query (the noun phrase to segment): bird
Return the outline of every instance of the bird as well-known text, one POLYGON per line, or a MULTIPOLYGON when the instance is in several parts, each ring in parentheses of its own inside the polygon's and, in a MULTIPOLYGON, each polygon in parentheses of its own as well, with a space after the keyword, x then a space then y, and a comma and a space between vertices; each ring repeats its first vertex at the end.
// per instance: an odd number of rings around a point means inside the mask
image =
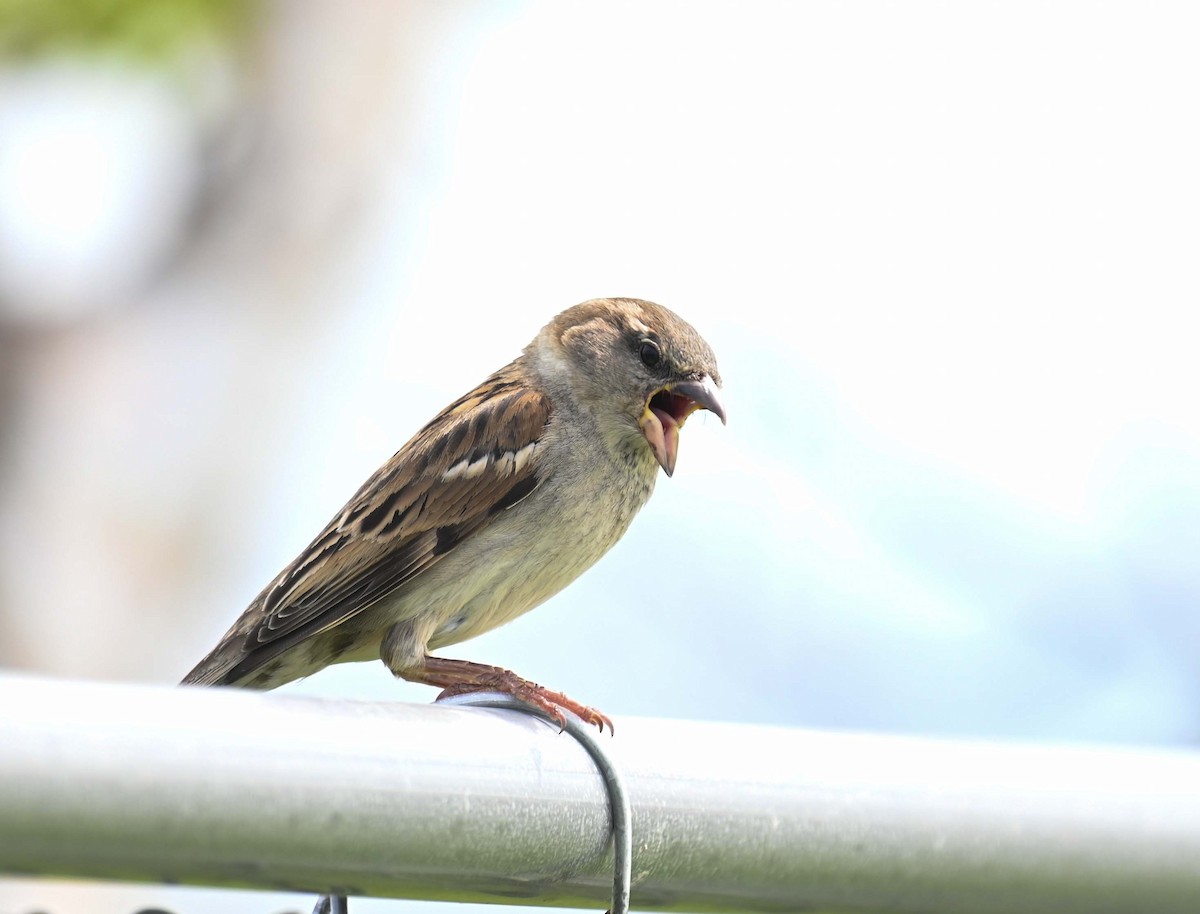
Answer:
POLYGON ((183 684, 271 689, 339 662, 381 660, 397 678, 442 688, 439 699, 478 691, 501 691, 540 710, 563 726, 563 709, 603 731, 612 719, 594 709, 500 667, 432 655, 431 651, 469 639, 508 622, 555 595, 601 558, 624 534, 652 493, 660 468, 669 478, 675 471, 680 429, 695 410, 709 410, 725 423, 720 376, 712 349, 692 326, 664 306, 635 298, 598 298, 568 308, 546 324, 521 355, 442 410, 378 469, 304 550, 259 593, 212 650, 183 678, 183 684))

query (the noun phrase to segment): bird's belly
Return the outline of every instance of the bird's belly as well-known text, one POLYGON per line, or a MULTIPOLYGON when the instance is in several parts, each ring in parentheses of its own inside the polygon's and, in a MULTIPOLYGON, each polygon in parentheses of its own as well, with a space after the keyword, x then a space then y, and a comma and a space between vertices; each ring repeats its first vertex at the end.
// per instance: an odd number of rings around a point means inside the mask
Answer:
POLYGON ((463 577, 470 583, 463 595, 455 611, 443 616, 429 643, 432 648, 469 639, 508 622, 539 605, 565 587, 596 561, 608 547, 597 550, 592 543, 579 543, 575 549, 531 549, 504 563, 490 566, 485 574, 476 574, 473 569, 463 569, 463 577))
POLYGON ((514 517, 511 524, 497 524, 472 548, 450 557, 436 570, 448 596, 440 606, 429 605, 428 610, 439 615, 428 645, 435 648, 469 639, 510 621, 537 606, 567 586, 592 565, 623 535, 637 510, 606 512, 602 515, 561 517, 551 530, 524 530, 521 518, 514 517), (522 543, 521 548, 513 549, 512 543, 522 543))

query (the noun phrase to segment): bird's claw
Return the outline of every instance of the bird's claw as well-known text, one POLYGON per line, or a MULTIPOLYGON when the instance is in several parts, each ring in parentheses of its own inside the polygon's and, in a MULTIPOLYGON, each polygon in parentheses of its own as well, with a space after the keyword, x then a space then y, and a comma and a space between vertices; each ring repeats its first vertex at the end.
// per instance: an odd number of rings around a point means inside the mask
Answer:
POLYGON ((498 669, 474 682, 455 684, 444 689, 438 696, 438 700, 481 691, 499 691, 536 708, 557 723, 561 733, 567 727, 563 711, 569 711, 586 723, 595 726, 603 733, 606 727, 611 735, 615 730, 611 719, 600 711, 577 702, 563 694, 522 678, 507 670, 498 669))

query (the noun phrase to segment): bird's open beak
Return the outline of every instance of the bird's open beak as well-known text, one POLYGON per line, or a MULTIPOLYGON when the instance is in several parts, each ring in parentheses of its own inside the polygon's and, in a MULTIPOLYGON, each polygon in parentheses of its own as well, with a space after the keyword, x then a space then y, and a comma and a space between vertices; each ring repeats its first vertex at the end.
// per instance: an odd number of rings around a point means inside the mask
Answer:
POLYGON ((726 415, 715 384, 710 377, 706 376, 699 380, 675 382, 657 390, 647 400, 639 425, 656 459, 668 476, 672 476, 677 456, 679 430, 690 415, 699 408, 708 409, 726 423, 726 415))

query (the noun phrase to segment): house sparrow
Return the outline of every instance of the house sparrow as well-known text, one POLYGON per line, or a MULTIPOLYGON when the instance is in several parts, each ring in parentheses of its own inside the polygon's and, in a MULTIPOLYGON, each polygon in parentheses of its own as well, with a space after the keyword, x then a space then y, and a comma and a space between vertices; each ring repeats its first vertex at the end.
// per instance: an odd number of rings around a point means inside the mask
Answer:
POLYGON ((503 691, 540 708, 561 723, 564 708, 602 729, 612 722, 601 713, 498 667, 431 656, 429 651, 479 635, 532 609, 569 584, 617 542, 652 492, 659 467, 673 475, 680 429, 691 412, 705 407, 725 422, 715 356, 694 328, 663 306, 635 299, 615 298, 586 301, 555 316, 516 359, 442 411, 382 466, 303 552, 260 593, 211 652, 183 679, 184 684, 229 685, 268 689, 315 672, 332 663, 380 658, 399 678, 441 687, 441 697, 483 690, 503 691))

